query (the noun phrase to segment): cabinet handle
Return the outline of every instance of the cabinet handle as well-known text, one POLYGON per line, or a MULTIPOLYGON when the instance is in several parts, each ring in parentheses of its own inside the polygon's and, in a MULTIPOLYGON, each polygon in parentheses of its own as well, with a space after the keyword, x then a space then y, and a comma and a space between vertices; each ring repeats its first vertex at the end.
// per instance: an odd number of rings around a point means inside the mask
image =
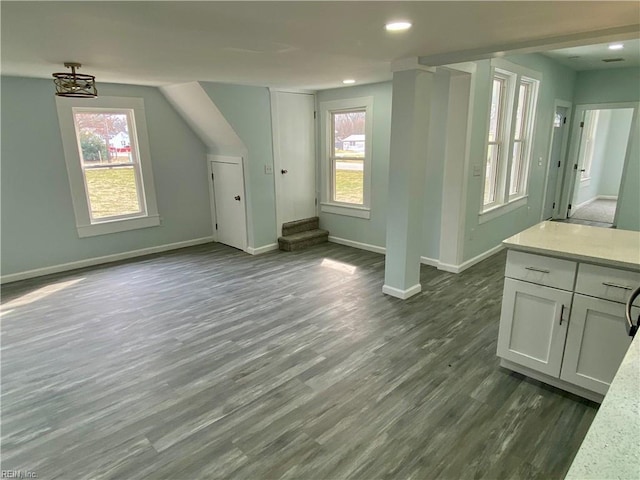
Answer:
POLYGON ((565 308, 564 303, 561 307, 561 312, 559 325, 561 326, 562 324, 564 314, 564 310, 565 308))
POLYGON ((609 282, 603 282, 601 283, 605 286, 623 289, 626 290, 633 290, 633 288, 628 286, 617 284, 609 282))
POLYGON ((549 270, 541 269, 534 267, 528 266, 524 268, 527 270, 543 273, 547 274, 551 272, 549 270))

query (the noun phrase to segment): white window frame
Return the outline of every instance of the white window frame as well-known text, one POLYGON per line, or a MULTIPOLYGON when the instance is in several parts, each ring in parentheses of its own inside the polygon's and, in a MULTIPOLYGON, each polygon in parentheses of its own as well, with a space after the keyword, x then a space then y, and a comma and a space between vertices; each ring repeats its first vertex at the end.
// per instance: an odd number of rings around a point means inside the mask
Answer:
POLYGON ((78 236, 82 238, 156 226, 161 225, 157 207, 143 98, 130 97, 101 97, 90 99, 55 97, 71 194, 78 236), (92 219, 86 187, 74 117, 74 112, 83 112, 104 113, 129 111, 128 117, 132 150, 137 147, 137 158, 139 162, 139 168, 137 172, 139 176, 138 192, 142 209, 141 214, 110 217, 102 219, 92 219))
POLYGON ((319 106, 321 118, 320 133, 321 137, 321 197, 320 208, 322 212, 370 219, 371 191, 371 168, 373 132, 373 96, 354 98, 321 102, 319 106), (332 149, 331 114, 354 110, 365 110, 365 138, 363 194, 363 204, 359 205, 334 201, 332 197, 333 167, 331 156, 332 149))
MULTIPOLYGON (((486 177, 487 155, 489 145, 495 142, 489 142, 489 125, 490 107, 488 113, 483 165, 480 223, 484 222, 527 204, 528 198, 528 187, 533 145, 535 137, 535 127, 540 85, 542 81, 542 75, 537 72, 501 59, 493 59, 491 62, 490 85, 493 86, 493 80, 496 76, 507 80, 503 93, 502 104, 503 111, 499 118, 500 122, 498 126, 497 138, 501 139, 501 147, 499 154, 495 201, 484 205, 486 177), (516 114, 518 104, 519 88, 522 83, 530 84, 529 97, 524 116, 525 128, 521 139, 515 140, 516 114), (514 145, 517 141, 523 144, 522 159, 522 165, 520 171, 519 191, 514 194, 510 194, 511 175, 514 145)), ((492 96, 490 88, 488 101, 491 106, 492 96)))

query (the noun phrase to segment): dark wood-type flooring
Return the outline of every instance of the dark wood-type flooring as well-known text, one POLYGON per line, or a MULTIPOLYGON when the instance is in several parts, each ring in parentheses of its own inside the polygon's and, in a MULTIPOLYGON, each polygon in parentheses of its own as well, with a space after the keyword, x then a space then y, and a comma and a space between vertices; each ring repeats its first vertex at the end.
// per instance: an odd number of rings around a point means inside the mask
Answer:
POLYGON ((1 385, 2 469, 36 473, 39 479, 185 479, 208 478, 261 479, 274 478, 307 479, 563 478, 596 412, 597 405, 499 368, 495 354, 505 259, 503 252, 456 276, 423 265, 421 276, 423 292, 405 302, 382 294, 384 256, 330 243, 295 253, 273 252, 253 257, 223 245, 210 244, 140 259, 6 285, 2 289, 1 385))

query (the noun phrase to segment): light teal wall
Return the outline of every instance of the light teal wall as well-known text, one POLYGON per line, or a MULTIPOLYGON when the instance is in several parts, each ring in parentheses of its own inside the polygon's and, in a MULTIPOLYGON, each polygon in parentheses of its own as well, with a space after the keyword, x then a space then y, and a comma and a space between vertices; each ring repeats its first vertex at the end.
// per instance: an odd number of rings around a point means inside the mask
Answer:
POLYGON ((80 239, 77 234, 52 84, 51 80, 11 77, 2 77, 1 170, 1 272, 5 275, 97 257, 205 237, 212 235, 211 214, 204 146, 156 88, 126 85, 98 84, 101 96, 130 96, 144 98, 158 208, 163 221, 161 226, 80 239))
POLYGON ((574 104, 609 103, 635 101, 640 100, 640 68, 636 67, 629 67, 627 68, 622 68, 587 71, 582 71, 578 73, 575 86, 574 104))
MULTIPOLYGON (((574 101, 575 105, 586 104, 636 102, 640 101, 640 68, 636 67, 579 72, 576 81, 574 101)), ((618 216, 617 227, 621 229, 634 230, 640 230, 640 179, 640 129, 638 125, 636 112, 631 129, 628 163, 624 172, 618 200, 618 216)))
MULTIPOLYGON (((321 227, 329 230, 330 235, 358 242, 381 247, 385 247, 386 237, 387 203, 391 117, 391 97, 392 87, 390 82, 320 91, 317 94, 317 103, 321 102, 369 96, 373 96, 373 122, 371 190, 371 212, 370 219, 366 219, 321 212, 320 217, 321 227)), ((316 144, 320 149, 321 138, 316 144)))
POLYGON ((246 168, 245 174, 248 191, 247 195, 251 205, 253 228, 253 247, 256 248, 275 243, 277 239, 276 231, 274 178, 272 174, 265 174, 264 165, 273 166, 273 155, 270 94, 267 88, 204 82, 199 83, 232 127, 247 148, 248 152, 245 162, 246 168))
POLYGON ((611 126, 612 110, 602 110, 599 114, 596 128, 595 137, 593 148, 593 156, 591 168, 591 179, 584 181, 578 180, 579 187, 573 205, 574 211, 580 205, 597 197, 599 193, 599 186, 605 160, 608 164, 616 159, 611 157, 607 147, 611 126))
MULTIPOLYGON (((570 69, 560 65, 548 58, 538 54, 505 56, 509 61, 541 73, 543 78, 539 90, 538 105, 529 177, 529 195, 527 205, 481 224, 479 222, 483 176, 472 176, 473 167, 469 170, 465 239, 463 259, 468 260, 500 244, 502 240, 539 222, 544 199, 545 170, 550 146, 552 123, 554 115, 554 100, 558 99, 571 102, 573 98, 576 73, 570 69), (539 158, 543 160, 539 166, 539 158)), ((478 61, 474 83, 475 91, 470 153, 470 166, 482 166, 484 162, 488 112, 490 100, 490 60, 478 61)))

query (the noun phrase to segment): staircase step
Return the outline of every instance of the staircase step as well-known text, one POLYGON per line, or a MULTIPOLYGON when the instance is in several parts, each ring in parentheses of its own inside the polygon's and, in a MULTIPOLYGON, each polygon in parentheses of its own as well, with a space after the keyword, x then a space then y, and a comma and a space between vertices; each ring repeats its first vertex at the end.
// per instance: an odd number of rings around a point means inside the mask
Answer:
POLYGON ((294 251, 303 249, 307 247, 327 242, 328 240, 329 232, 321 229, 314 229, 283 236, 278 238, 278 242, 280 250, 287 251, 294 251))
POLYGON ((282 226, 282 235, 287 236, 298 233, 306 231, 315 230, 319 229, 319 217, 311 217, 309 218, 303 219, 285 223, 282 226))

